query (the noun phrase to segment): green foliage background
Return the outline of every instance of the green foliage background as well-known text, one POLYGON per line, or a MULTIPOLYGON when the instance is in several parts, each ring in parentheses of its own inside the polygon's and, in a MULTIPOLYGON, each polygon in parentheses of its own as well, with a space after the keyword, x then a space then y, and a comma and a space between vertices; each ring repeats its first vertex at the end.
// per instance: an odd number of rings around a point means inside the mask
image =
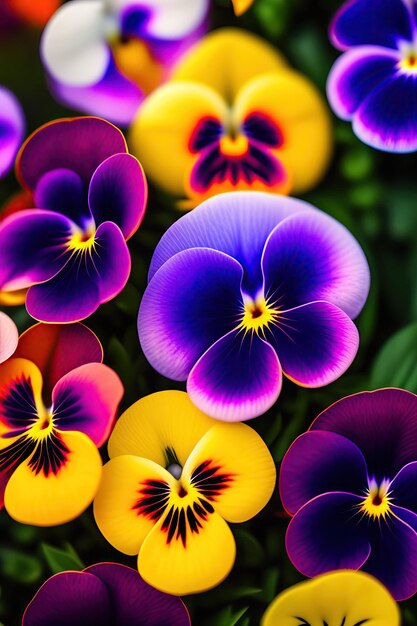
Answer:
MULTIPOLYGON (((348 373, 331 386, 316 390, 301 389, 287 381, 276 407, 251 424, 267 442, 278 466, 286 450, 295 437, 307 428, 314 417, 335 400, 353 392, 387 386, 399 386, 417 393, 417 156, 384 154, 368 148, 355 138, 349 125, 334 118, 335 150, 333 163, 325 179, 306 199, 340 220, 354 233, 366 251, 372 270, 372 291, 358 322, 361 334, 361 345, 358 357, 348 373)), ((302 579, 286 557, 284 535, 288 520, 276 491, 268 507, 253 521, 232 527, 239 547, 235 569, 224 583, 212 591, 185 599, 195 626, 257 626, 267 605, 278 592, 302 579)), ((102 561, 118 561, 135 567, 135 560, 118 553, 108 545, 99 532, 89 509, 80 519, 60 527, 41 529, 14 523, 3 510, 0 514, 0 621, 6 626, 19 626, 24 608, 42 582, 54 572, 102 561)), ((106 363, 119 372, 126 389, 122 410, 145 394, 176 386, 152 370, 141 352, 136 333, 136 316, 152 252, 162 233, 179 217, 172 200, 151 186, 147 215, 137 235, 129 242, 134 267, 129 283, 117 299, 102 307, 87 323, 98 335, 104 346, 106 363)), ((340 4, 339 0, 256 0, 252 9, 243 18, 235 19, 228 0, 217 0, 213 8, 213 26, 232 25, 251 30, 263 36, 284 53, 294 67, 309 76, 324 93, 327 74, 337 54, 328 41, 327 30, 330 19, 340 4)), ((23 28, 0 41, 0 82, 15 91, 24 106, 29 132, 51 119, 77 113, 67 111, 54 102, 48 92, 38 54, 39 32, 23 28)), ((417 597, 402 604, 405 626, 417 626, 417 597)), ((24 308, 8 309, 22 331, 32 324, 24 308)), ((0 203, 19 188, 11 174, 0 186, 0 203)))

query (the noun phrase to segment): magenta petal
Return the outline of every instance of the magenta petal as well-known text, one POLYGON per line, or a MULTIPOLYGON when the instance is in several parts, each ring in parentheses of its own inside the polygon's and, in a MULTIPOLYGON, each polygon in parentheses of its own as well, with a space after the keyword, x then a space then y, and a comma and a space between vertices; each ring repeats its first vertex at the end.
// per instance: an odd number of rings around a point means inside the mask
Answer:
POLYGON ((370 279, 369 269, 364 253, 356 240, 346 228, 331 217, 318 211, 314 211, 294 215, 283 220, 271 233, 266 243, 262 258, 265 297, 280 310, 285 310, 318 300, 325 300, 336 305, 352 318, 356 317, 363 307, 369 291, 370 279))
POLYGON ((338 569, 352 569, 356 570, 362 567, 370 553, 370 545, 368 535, 367 523, 361 523, 361 514, 359 510, 362 498, 353 494, 340 492, 334 492, 321 495, 310 501, 299 510, 290 522, 286 536, 286 546, 288 555, 293 564, 304 576, 312 577, 338 569))
POLYGON ((359 337, 357 329, 351 320, 341 309, 327 302, 314 302, 282 312, 277 319, 276 323, 267 330, 266 337, 274 346, 281 362, 284 374, 298 384, 308 387, 318 387, 329 384, 338 378, 348 369, 356 355, 359 344, 359 337))
POLYGON ((271 407, 279 396, 282 382, 281 367, 276 353, 271 346, 255 334, 233 330, 220 339, 203 354, 190 373, 187 384, 187 390, 193 403, 209 416, 226 421, 241 421, 259 416, 271 407))
POLYGON ((16 325, 10 317, 3 312, 0 311, 0 363, 4 362, 11 356, 12 356, 16 349, 18 344, 18 331, 16 325))
POLYGON ((34 209, 35 210, 22 210, 5 219, 0 226, 0 285, 3 290, 16 290, 49 280, 64 267, 70 256, 67 245, 72 235, 74 227, 73 223, 66 217, 53 212, 34 209))
POLYGON ((52 121, 32 134, 26 143, 17 164, 18 172, 23 183, 33 191, 39 180, 45 173, 55 169, 63 169, 72 170, 78 174, 88 186, 91 177, 99 165, 110 156, 114 154, 127 152, 126 143, 122 134, 118 129, 108 122, 98 118, 87 117, 52 121))
POLYGON ((7 89, 0 86, 0 178, 4 176, 12 167, 16 155, 24 136, 25 123, 22 109, 16 97, 7 89))
POLYGON ((122 626, 191 626, 190 620, 187 610, 180 598, 160 592, 144 582, 137 571, 122 565, 110 563, 102 563, 86 568, 86 572, 93 574, 103 582, 107 587, 113 610, 114 624, 122 626))
POLYGON ((364 458, 358 447, 346 438, 334 433, 318 431, 310 431, 299 436, 290 447, 282 461, 280 473, 280 491, 282 503, 288 512, 293 515, 307 502, 320 494, 339 491, 360 494, 368 482, 366 463, 364 458))
POLYGON ((123 395, 123 385, 115 372, 105 365, 100 363, 90 363, 81 366, 65 375, 56 385, 52 393, 52 413, 54 417, 54 423, 59 430, 84 432, 99 447, 106 441, 113 425, 119 403, 123 395))
POLYGON ((26 304, 29 313, 36 319, 47 322, 69 323, 84 319, 93 313, 99 305, 109 300, 119 293, 125 285, 130 273, 130 254, 123 236, 118 226, 111 222, 105 222, 96 230, 94 247, 84 250, 74 252, 64 269, 50 281, 30 288, 27 295, 26 304))
POLYGON ((203 248, 196 248, 178 253, 165 263, 150 282, 142 299, 138 319, 138 330, 141 345, 146 357, 155 369, 165 376, 177 380, 185 380, 196 361, 215 341, 238 325, 239 316, 243 313, 243 304, 240 289, 242 269, 237 261, 220 252, 203 248))
POLYGON ((96 170, 91 180, 89 191, 89 203, 96 225, 107 221, 111 221, 118 225, 126 240, 135 233, 144 216, 147 198, 147 184, 143 170, 137 159, 129 154, 117 154, 106 159, 96 170))

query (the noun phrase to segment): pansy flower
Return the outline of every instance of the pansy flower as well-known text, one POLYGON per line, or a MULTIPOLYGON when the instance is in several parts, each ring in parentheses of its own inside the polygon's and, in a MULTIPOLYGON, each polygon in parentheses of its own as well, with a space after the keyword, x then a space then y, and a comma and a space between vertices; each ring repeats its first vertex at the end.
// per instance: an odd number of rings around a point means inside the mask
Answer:
POLYGON ((349 0, 339 10, 332 23, 330 33, 333 44, 344 53, 336 62, 331 71, 328 82, 328 96, 335 113, 341 118, 352 122, 354 132, 364 142, 375 148, 391 152, 407 153, 417 150, 417 122, 416 111, 417 89, 417 6, 414 0, 349 0))
POLYGON ((51 122, 34 133, 23 146, 17 161, 17 173, 23 186, 33 193, 35 208, 15 212, 0 223, 0 285, 2 290, 11 292, 29 287, 26 299, 26 306, 30 315, 36 319, 48 322, 74 322, 88 317, 103 303, 115 297, 124 287, 130 274, 131 260, 126 242, 136 231, 144 215, 147 197, 146 179, 138 161, 128 153, 123 134, 109 123, 98 118, 77 118, 51 122))
POLYGON ((70 571, 58 573, 47 580, 39 590, 28 606, 23 617, 22 626, 116 626, 192 626, 186 607, 180 599, 160 592, 143 581, 137 571, 123 565, 112 563, 100 563, 86 568, 82 572, 70 571))
POLYGON ((124 126, 130 123, 141 101, 157 86, 166 79, 175 61, 205 31, 205 20, 210 0, 112 0, 72 0, 63 5, 55 14, 46 27, 41 43, 41 55, 50 79, 51 89, 57 98, 73 108, 104 117, 124 126))
POLYGON ((117 408, 123 394, 123 387, 117 375, 102 362, 102 348, 94 334, 82 324, 65 325, 39 324, 32 327, 21 336, 17 350, 12 357, 0 365, 0 503, 14 519, 23 523, 42 526, 56 525, 69 521, 82 513, 93 500, 101 478, 102 464, 98 449, 106 440, 113 424, 117 408))
POLYGON ((274 463, 266 445, 255 431, 243 424, 225 424, 209 418, 193 405, 186 393, 178 391, 164 391, 142 398, 127 410, 117 422, 108 444, 110 460, 104 467, 102 482, 94 503, 95 518, 102 533, 115 548, 129 555, 138 555, 138 570, 143 579, 157 589, 177 595, 201 592, 218 584, 229 574, 235 559, 235 541, 227 522, 243 522, 253 517, 262 510, 270 498, 275 485, 276 473, 274 463))
POLYGON ((322 97, 308 80, 288 67, 282 57, 269 45, 251 34, 236 29, 224 29, 208 35, 179 62, 170 81, 152 94, 141 107, 131 129, 132 150, 140 157, 149 176, 168 193, 189 200, 182 205, 189 209, 200 200, 221 192, 246 189, 286 193, 291 190, 299 194, 314 186, 324 174, 330 157, 332 141, 328 111, 322 97))
POLYGON ((339 571, 320 576, 310 581, 304 581, 282 592, 272 603, 262 619, 261 626, 368 626, 400 626, 400 613, 397 605, 385 587, 374 578, 362 572, 344 571, 339 571))
POLYGON ((362 309, 369 290, 369 270, 364 254, 354 237, 337 221, 306 203, 295 199, 254 192, 233 192, 212 198, 181 218, 166 232, 157 246, 150 267, 149 282, 141 303, 138 320, 139 338, 145 355, 156 370, 168 378, 187 381, 187 389, 193 402, 208 415, 224 420, 238 421, 256 417, 271 407, 279 396, 283 373, 295 383, 307 387, 320 387, 333 381, 343 374, 354 359, 358 346, 358 332, 352 320, 362 309))
POLYGON ((18 343, 18 331, 16 326, 12 319, 2 311, 0 311, 0 364, 7 360, 16 350, 18 343))
POLYGON ((381 580, 397 600, 403 600, 417 593, 417 411, 417 396, 401 389, 384 389, 373 392, 364 392, 342 399, 323 412, 313 423, 309 431, 298 438, 291 446, 282 463, 280 478, 280 488, 283 505, 293 518, 288 528, 286 542, 288 554, 295 567, 305 575, 311 577, 335 569, 362 569, 381 580))
POLYGON ((20 104, 14 94, 4 87, 0 85, 0 178, 4 177, 9 171, 13 165, 16 155, 24 137, 25 127, 24 115, 20 104))

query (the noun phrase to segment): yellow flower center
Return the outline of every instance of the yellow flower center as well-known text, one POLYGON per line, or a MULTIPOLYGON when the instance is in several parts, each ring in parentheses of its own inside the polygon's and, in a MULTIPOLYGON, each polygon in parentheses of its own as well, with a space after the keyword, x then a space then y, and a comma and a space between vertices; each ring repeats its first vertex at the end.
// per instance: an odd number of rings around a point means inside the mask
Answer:
POLYGON ((409 74, 417 74, 417 46, 415 45, 404 44, 401 49, 402 54, 402 58, 399 64, 400 68, 409 74))
POLYGON ((85 232, 81 231, 77 231, 71 238, 69 242, 69 249, 77 252, 91 250, 95 247, 95 230, 96 229, 92 228, 85 232))
POLYGON ((241 134, 234 136, 228 134, 221 136, 220 143, 220 150, 223 155, 230 157, 240 157, 244 156, 247 152, 249 147, 249 143, 247 138, 245 135, 241 134))
POLYGON ((268 304, 264 297, 262 297, 255 300, 247 300, 245 304, 243 317, 240 326, 246 332, 250 332, 258 334, 268 328, 270 324, 274 324, 279 316, 279 312, 268 304))
POLYGON ((384 480, 380 485, 374 480, 372 480, 369 487, 368 493, 361 506, 361 512, 375 520, 382 518, 384 519, 392 513, 391 506, 391 501, 389 489, 389 481, 384 480))

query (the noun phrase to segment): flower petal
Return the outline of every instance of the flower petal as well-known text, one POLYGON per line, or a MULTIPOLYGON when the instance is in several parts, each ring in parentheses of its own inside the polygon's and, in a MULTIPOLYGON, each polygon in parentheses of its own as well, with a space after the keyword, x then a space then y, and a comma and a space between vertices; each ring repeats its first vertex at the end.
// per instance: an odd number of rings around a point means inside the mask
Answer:
POLYGON ((281 222, 272 232, 267 240, 262 258, 265 298, 273 303, 282 311, 318 300, 324 300, 336 305, 352 318, 357 317, 364 305, 369 291, 370 281, 370 272, 364 253, 356 240, 344 226, 324 213, 312 211, 291 216, 281 222))
POLYGON ((52 212, 35 209, 33 210, 22 210, 9 217, 0 224, 0 284, 3 290, 13 291, 49 280, 63 268, 69 259, 68 244, 74 228, 73 224, 67 217, 52 212))
POLYGON ((55 386, 52 393, 52 412, 55 426, 61 431, 80 431, 84 433, 99 447, 106 441, 111 431, 116 415, 118 406, 123 396, 123 385, 115 372, 105 365, 100 363, 90 363, 81 366, 66 374, 55 386))
POLYGON ((118 225, 126 239, 130 238, 137 230, 144 216, 147 200, 147 184, 144 172, 138 160, 129 154, 116 154, 105 160, 97 169, 93 175, 89 189, 89 203, 95 222, 97 226, 108 220, 118 225))
POLYGON ((163 518, 158 522, 146 538, 140 550, 138 560, 138 568, 141 575, 150 585, 167 593, 178 595, 183 595, 202 592, 217 585, 225 579, 233 567, 236 549, 232 532, 221 516, 213 511, 198 530, 198 532, 188 532, 186 546, 177 535, 168 543, 167 534, 163 529, 163 518))
POLYGON ((357 46, 371 44, 397 48, 399 43, 403 40, 411 41, 413 37, 413 31, 411 15, 406 2, 402 0, 349 0, 343 4, 333 19, 330 29, 330 35, 334 45, 339 49, 343 50, 351 46, 357 46))
POLYGON ((42 397, 42 376, 37 366, 28 360, 20 358, 11 358, 0 365, 0 449, 6 447, 10 442, 10 436, 14 433, 18 434, 32 426, 34 418, 43 410, 42 397))
POLYGON ((417 439, 417 397, 412 393, 399 389, 382 389, 374 392, 364 392, 353 395, 340 400, 321 413, 311 426, 311 430, 324 430, 338 433, 349 439, 358 446, 364 456, 367 463, 369 475, 374 477, 378 481, 394 477, 406 464, 416 461, 417 439))
POLYGON ((333 492, 321 495, 308 502, 295 514, 288 527, 286 537, 286 546, 288 555, 292 563, 304 576, 313 577, 337 569, 358 569, 362 567, 370 553, 367 524, 360 522, 360 513, 358 508, 362 501, 361 497, 349 493, 333 492))
POLYGON ((48 579, 39 590, 28 606, 23 617, 22 626, 72 626, 76 624, 80 626, 110 626, 111 622, 112 607, 108 588, 99 578, 92 574, 83 572, 61 572, 48 579))
POLYGON ((353 115, 368 95, 387 80, 393 80, 398 70, 397 66, 400 59, 399 52, 375 46, 362 46, 348 51, 335 62, 329 75, 327 85, 327 93, 330 104, 337 115, 344 120, 351 120, 353 115))
POLYGON ((220 252, 203 248, 195 248, 178 253, 165 263, 149 284, 141 302, 138 319, 138 329, 141 346, 147 358, 155 369, 165 376, 178 380, 185 380, 191 369, 201 355, 220 337, 237 325, 243 305, 240 290, 242 269, 237 261, 220 252))
POLYGON ((16 326, 12 319, 7 315, 0 311, 0 363, 4 362, 11 356, 12 356, 16 349, 18 344, 18 331, 16 326))
POLYGON ((36 474, 29 464, 30 458, 18 466, 12 475, 7 485, 5 493, 5 507, 10 516, 20 523, 41 526, 52 526, 65 523, 79 516, 91 503, 97 491, 100 481, 102 469, 101 458, 95 445, 84 433, 72 432, 62 433, 62 440, 69 450, 67 461, 62 465, 57 474, 40 472, 36 474))
MULTIPOLYGON (((398 507, 392 507, 394 515, 387 518, 379 524, 372 524, 370 537, 371 545, 371 552, 369 558, 363 567, 363 569, 379 579, 386 586, 397 601, 406 600, 417 592, 417 571, 415 567, 417 556, 417 531, 407 523, 401 519, 403 512, 398 507)), ((407 517, 413 516, 415 528, 417 526, 417 516, 412 513, 408 513, 407 517)))
POLYGON ((404 466, 397 474, 391 483, 389 489, 392 494, 393 500, 397 506, 408 509, 417 514, 417 460, 404 466))
MULTIPOLYGON (((142 490, 152 488, 152 482, 170 485, 174 479, 166 470, 152 461, 131 455, 124 455, 111 459, 103 468, 100 487, 94 501, 94 513, 96 522, 101 532, 110 544, 118 550, 126 554, 137 555, 144 540, 155 524, 154 511, 144 514, 137 505, 142 490)), ((160 511, 156 510, 157 516, 163 514, 164 509, 162 506, 160 511)))
POLYGON ((186 608, 181 599, 160 592, 143 581, 137 571, 123 565, 112 563, 101 563, 87 568, 85 572, 92 574, 105 583, 111 600, 115 623, 133 626, 169 626, 191 626, 190 619, 186 608))
POLYGON ((18 101, 12 92, 0 86, 0 178, 6 174, 12 166, 16 155, 24 136, 25 124, 23 112, 18 101))
POLYGON ((42 176, 37 183, 34 196, 35 200, 35 206, 42 209, 47 209, 66 216, 75 223, 83 230, 91 224, 92 218, 91 214, 88 209, 87 200, 87 190, 80 176, 72 170, 64 169, 53 169, 42 176))
POLYGON ((212 427, 197 444, 184 466, 182 476, 186 482, 188 479, 198 492, 210 501, 217 513, 229 522, 238 523, 246 521, 256 515, 265 507, 272 495, 276 480, 276 472, 274 462, 266 445, 256 431, 244 424, 218 424, 212 427))
POLYGON ((81 320, 92 314, 100 305, 116 296, 124 287, 129 277, 131 265, 130 254, 123 236, 118 226, 111 222, 105 222, 99 226, 94 236, 94 241, 89 248, 74 249, 66 266, 52 280, 30 288, 27 295, 26 304, 28 311, 32 317, 41 321, 65 323, 81 320))
POLYGON ((56 120, 48 123, 37 130, 27 139, 18 156, 16 164, 16 171, 23 185, 29 189, 34 190, 40 178, 46 173, 54 169, 68 169, 78 173, 87 186, 95 170, 105 159, 114 154, 127 152, 126 142, 121 131, 105 120, 92 117, 81 117, 56 120))
POLYGON ((281 313, 274 324, 266 332, 265 337, 275 348, 279 356, 284 374, 297 384, 307 387, 319 387, 329 384, 341 376, 349 367, 355 358, 359 344, 359 336, 356 327, 349 317, 339 308, 328 302, 322 302, 316 301, 281 313))
POLYGON ((71 85, 82 86, 96 83, 104 76, 110 60, 111 50, 106 40, 106 14, 103 1, 98 0, 76 0, 59 8, 48 23, 44 31, 41 42, 41 57, 48 70, 56 79, 71 85))
POLYGON ((212 417, 226 421, 240 421, 254 418, 262 414, 272 406, 279 396, 282 382, 281 367, 275 350, 265 341, 255 334, 233 330, 214 343, 200 358, 191 371, 187 383, 187 390, 192 401, 203 411, 212 417))
POLYGON ((66 374, 84 364, 94 362, 101 363, 103 359, 103 350, 100 342, 95 334, 88 328, 80 323, 67 325, 53 324, 36 324, 32 326, 20 336, 15 356, 26 359, 34 363, 42 373, 44 385, 44 392, 47 397, 51 396, 52 390, 56 383, 66 374))
POLYGON ((173 390, 154 393, 142 398, 125 411, 117 421, 109 440, 108 449, 110 458, 122 455, 133 455, 151 460, 163 467, 169 465, 171 458, 176 458, 181 466, 184 466, 188 458, 196 445, 212 426, 218 423, 203 413, 190 401, 189 397, 185 392, 173 390), (159 416, 156 421, 155 415, 159 416))
POLYGON ((283 459, 280 471, 280 493, 282 502, 287 511, 293 516, 304 504, 321 494, 338 491, 361 494, 368 483, 367 470, 365 459, 357 446, 347 439, 335 433, 316 431, 310 431, 299 436, 290 447, 283 459))
POLYGON ((185 37, 200 26, 204 20, 208 11, 209 5, 208 0, 178 0, 174 5, 171 0, 141 0, 140 4, 140 8, 144 10, 148 9, 149 13, 149 19, 147 19, 141 34, 142 38, 146 37, 167 40, 177 40, 185 37))

